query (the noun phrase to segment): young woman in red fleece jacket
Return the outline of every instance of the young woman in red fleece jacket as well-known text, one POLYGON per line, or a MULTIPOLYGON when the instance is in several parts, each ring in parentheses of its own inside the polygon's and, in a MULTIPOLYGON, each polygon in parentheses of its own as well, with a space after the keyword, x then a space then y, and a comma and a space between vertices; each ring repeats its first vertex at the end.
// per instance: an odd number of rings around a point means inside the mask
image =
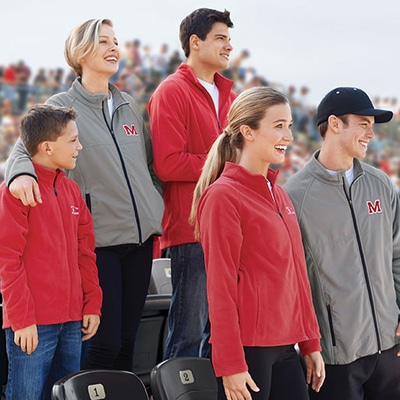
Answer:
POLYGON ((256 87, 242 92, 232 105, 228 117, 228 125, 211 149, 195 191, 191 219, 196 222, 196 228, 204 250, 207 275, 207 290, 211 327, 212 362, 220 385, 219 399, 237 400, 242 399, 268 399, 293 400, 308 399, 306 380, 317 392, 321 386, 325 375, 319 340, 320 336, 310 292, 300 231, 292 203, 282 188, 275 183, 277 173, 268 167, 283 162, 287 146, 293 139, 291 131, 292 117, 287 97, 268 87, 256 87), (305 379, 300 360, 294 347, 297 342, 305 359, 307 372, 305 379))

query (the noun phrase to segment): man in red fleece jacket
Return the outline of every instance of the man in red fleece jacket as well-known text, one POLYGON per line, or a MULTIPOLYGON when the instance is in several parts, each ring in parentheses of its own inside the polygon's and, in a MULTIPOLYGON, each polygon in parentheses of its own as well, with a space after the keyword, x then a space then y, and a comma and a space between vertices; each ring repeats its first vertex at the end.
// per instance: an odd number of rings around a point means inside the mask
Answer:
POLYGON ((222 12, 206 8, 202 8, 194 11, 182 20, 180 27, 180 38, 187 62, 180 65, 176 72, 163 81, 152 95, 149 104, 149 111, 154 157, 154 170, 164 184, 164 197, 165 209, 163 221, 163 234, 161 238, 161 248, 170 250, 173 293, 168 322, 169 329, 164 356, 166 358, 182 356, 200 356, 209 357, 210 351, 208 343, 209 331, 206 292, 206 278, 203 253, 200 243, 196 243, 193 227, 188 222, 194 190, 207 154, 212 144, 225 127, 229 108, 236 95, 232 90, 233 82, 218 72, 229 67, 229 56, 232 50, 229 31, 233 26, 229 11, 222 12))

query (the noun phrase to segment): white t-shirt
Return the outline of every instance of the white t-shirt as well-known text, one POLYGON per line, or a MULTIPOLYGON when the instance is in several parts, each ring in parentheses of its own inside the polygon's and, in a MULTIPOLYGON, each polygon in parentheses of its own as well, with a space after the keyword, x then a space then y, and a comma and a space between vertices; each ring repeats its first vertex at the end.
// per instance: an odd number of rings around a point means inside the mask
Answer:
MULTIPOLYGON (((345 174, 349 187, 353 181, 354 177, 354 169, 352 164, 352 167, 350 169, 346 170, 345 174)), ((336 174, 337 171, 333 171, 328 169, 325 170, 332 175, 336 174)))
POLYGON ((198 80, 206 89, 209 93, 213 100, 217 115, 218 117, 219 103, 219 92, 217 87, 214 82, 211 84, 205 81, 198 78, 198 80))
POLYGON ((114 109, 114 102, 113 97, 111 92, 109 92, 108 105, 109 112, 110 116, 110 118, 112 118, 112 114, 114 109))

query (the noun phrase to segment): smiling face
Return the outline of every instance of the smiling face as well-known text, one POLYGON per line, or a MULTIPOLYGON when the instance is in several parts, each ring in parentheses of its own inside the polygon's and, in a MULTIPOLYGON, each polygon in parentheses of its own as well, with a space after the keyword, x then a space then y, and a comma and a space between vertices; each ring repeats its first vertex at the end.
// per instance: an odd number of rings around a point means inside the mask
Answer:
POLYGON ((293 122, 290 107, 288 104, 278 104, 268 108, 263 119, 260 121, 260 125, 258 129, 254 131, 255 157, 259 158, 262 163, 269 164, 279 164, 283 162, 285 157, 285 153, 289 144, 293 139, 291 130, 293 122))
POLYGON ((47 156, 46 167, 55 170, 60 168, 69 169, 75 168, 78 153, 82 150, 82 146, 78 138, 78 129, 75 121, 69 121, 63 130, 62 134, 58 137, 56 141, 47 141, 43 143, 44 148, 47 156))
POLYGON ((244 144, 241 157, 240 164, 246 167, 250 172, 262 174, 266 176, 270 164, 280 164, 284 162, 286 150, 289 144, 293 139, 291 129, 293 124, 290 106, 286 102, 268 107, 257 129, 252 129, 247 125, 241 126, 241 132, 244 138, 244 144))
POLYGON ((341 152, 346 156, 352 159, 355 158, 365 158, 369 142, 373 139, 374 135, 373 126, 375 120, 373 116, 362 116, 351 114, 349 114, 347 124, 339 119, 340 141, 341 152))
POLYGON ((233 48, 230 42, 231 39, 229 33, 229 29, 227 25, 221 22, 216 22, 204 40, 202 40, 196 35, 192 35, 191 40, 191 51, 188 62, 189 66, 194 61, 196 64, 196 68, 200 67, 213 75, 215 72, 227 69, 229 66, 229 57, 233 48))
POLYGON ((365 158, 369 142, 373 139, 374 135, 373 126, 376 119, 372 116, 361 116, 352 114, 348 114, 340 117, 333 115, 329 116, 328 123, 325 135, 318 158, 319 162, 326 168, 333 171, 343 170, 347 170, 352 167, 355 158, 365 158))
POLYGON ((118 40, 116 39, 114 29, 110 25, 102 23, 99 34, 99 46, 96 52, 88 55, 83 59, 81 63, 83 75, 88 72, 93 74, 102 75, 108 78, 117 72, 120 58, 120 51, 118 47, 118 40))

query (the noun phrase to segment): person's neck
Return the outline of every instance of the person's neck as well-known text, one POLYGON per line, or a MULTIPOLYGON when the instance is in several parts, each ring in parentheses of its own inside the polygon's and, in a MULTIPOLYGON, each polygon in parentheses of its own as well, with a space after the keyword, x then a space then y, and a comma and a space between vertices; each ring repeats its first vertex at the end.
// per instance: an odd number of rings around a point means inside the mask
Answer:
POLYGON ((49 158, 44 155, 37 153, 31 158, 33 162, 37 164, 46 169, 50 170, 55 171, 60 168, 53 165, 53 164, 49 159, 49 158))
POLYGON ((197 78, 202 80, 211 84, 214 82, 214 77, 217 71, 213 70, 211 70, 203 65, 201 64, 188 59, 187 64, 190 68, 191 67, 195 74, 197 78))
POLYGON ((332 171, 347 170, 351 168, 353 164, 353 158, 349 157, 345 157, 341 151, 337 151, 330 147, 322 145, 320 152, 318 156, 318 160, 323 167, 327 169, 332 171))
POLYGON ((108 80, 103 78, 104 77, 94 77, 85 75, 81 77, 81 83, 85 90, 91 94, 107 94, 109 93, 108 80))
POLYGON ((268 174, 269 164, 256 160, 255 157, 250 154, 245 153, 242 153, 238 162, 238 164, 245 168, 246 169, 251 173, 256 175, 257 174, 263 175, 266 179, 268 174))

